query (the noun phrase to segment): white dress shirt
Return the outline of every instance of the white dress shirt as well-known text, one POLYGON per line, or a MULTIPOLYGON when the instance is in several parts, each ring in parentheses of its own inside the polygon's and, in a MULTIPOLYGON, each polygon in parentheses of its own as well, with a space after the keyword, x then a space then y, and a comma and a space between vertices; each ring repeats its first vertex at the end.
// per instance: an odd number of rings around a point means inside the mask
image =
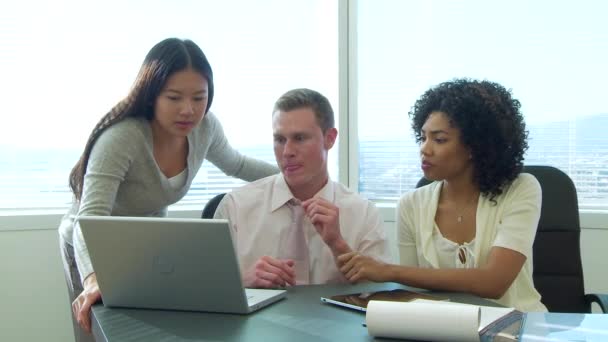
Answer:
MULTIPOLYGON (((277 174, 251 183, 235 190, 225 196, 216 210, 215 218, 228 218, 235 243, 242 273, 254 265, 257 260, 264 256, 270 256, 276 258, 285 254, 281 242, 292 224, 291 212, 287 204, 294 197, 286 183, 282 174, 277 174)), ((377 209, 374 204, 338 183, 330 180, 315 196, 331 202, 339 208, 339 221, 342 237, 353 250, 385 262, 391 261, 386 235, 377 209)), ((340 283, 347 282, 337 267, 332 252, 319 235, 310 221, 306 218, 304 224, 305 235, 309 249, 310 284, 340 283)))

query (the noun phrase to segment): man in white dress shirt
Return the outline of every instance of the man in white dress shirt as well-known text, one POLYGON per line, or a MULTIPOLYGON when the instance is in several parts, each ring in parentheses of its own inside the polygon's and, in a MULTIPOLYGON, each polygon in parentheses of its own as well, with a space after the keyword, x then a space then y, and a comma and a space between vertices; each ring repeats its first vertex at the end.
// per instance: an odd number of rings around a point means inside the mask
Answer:
POLYGON ((336 265, 336 258, 340 255, 354 251, 385 261, 391 261, 385 232, 377 209, 374 204, 329 178, 327 163, 328 151, 333 147, 338 133, 334 125, 333 111, 327 98, 315 91, 308 89, 294 89, 281 96, 275 104, 272 119, 275 158, 282 173, 261 179, 237 189, 225 196, 216 211, 215 217, 229 220, 239 259, 243 279, 246 287, 270 288, 301 284, 317 284, 347 282, 336 265))

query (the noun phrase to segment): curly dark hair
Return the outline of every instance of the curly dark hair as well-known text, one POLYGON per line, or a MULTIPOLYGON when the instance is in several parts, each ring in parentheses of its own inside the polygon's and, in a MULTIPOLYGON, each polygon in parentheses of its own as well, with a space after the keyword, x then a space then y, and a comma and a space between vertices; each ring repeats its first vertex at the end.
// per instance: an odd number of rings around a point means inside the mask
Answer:
POLYGON ((528 147, 527 141, 528 135, 523 116, 520 111, 520 102, 512 97, 511 92, 498 83, 462 78, 442 83, 426 91, 416 102, 409 113, 417 142, 420 143, 422 138, 422 127, 431 113, 436 112, 445 113, 455 127, 460 129, 462 143, 470 149, 474 168, 474 181, 479 187, 480 192, 492 201, 503 192, 503 188, 515 179, 521 171, 523 167, 524 154, 528 147))

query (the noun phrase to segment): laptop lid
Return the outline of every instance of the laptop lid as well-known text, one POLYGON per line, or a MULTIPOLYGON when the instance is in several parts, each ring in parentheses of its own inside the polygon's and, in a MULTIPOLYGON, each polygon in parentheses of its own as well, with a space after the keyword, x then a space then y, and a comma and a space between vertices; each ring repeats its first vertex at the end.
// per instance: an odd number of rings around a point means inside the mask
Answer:
MULTIPOLYGON (((285 290, 266 290, 256 296, 264 297, 261 302, 250 306, 241 279, 238 261, 227 220, 104 216, 83 216, 78 219, 102 295, 104 305, 124 307, 236 313, 246 313, 256 310, 285 296, 285 290)), ((251 300, 256 301, 255 295, 251 300)))

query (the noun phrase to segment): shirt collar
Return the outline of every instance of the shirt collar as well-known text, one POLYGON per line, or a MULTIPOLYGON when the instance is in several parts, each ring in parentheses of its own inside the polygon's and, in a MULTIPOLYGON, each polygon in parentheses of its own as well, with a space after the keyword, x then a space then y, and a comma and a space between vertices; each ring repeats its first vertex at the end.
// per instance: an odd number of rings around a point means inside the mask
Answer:
MULTIPOLYGON (((276 175, 273 186, 271 197, 271 211, 274 211, 281 207, 291 200, 295 198, 288 186, 282 174, 281 173, 276 175)), ((332 180, 329 177, 326 185, 312 197, 320 197, 334 204, 334 185, 332 180)))

